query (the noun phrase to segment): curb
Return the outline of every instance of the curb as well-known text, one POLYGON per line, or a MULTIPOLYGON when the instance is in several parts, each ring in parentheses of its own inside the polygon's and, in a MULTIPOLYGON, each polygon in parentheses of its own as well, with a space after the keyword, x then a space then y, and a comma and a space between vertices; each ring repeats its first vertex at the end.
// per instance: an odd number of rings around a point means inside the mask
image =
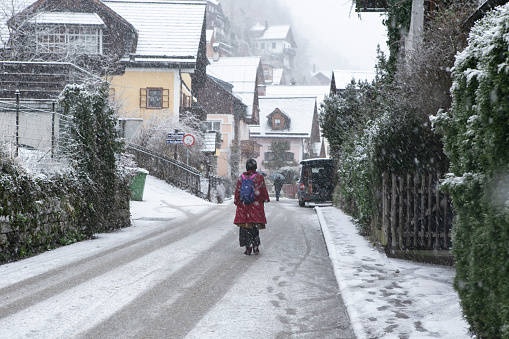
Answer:
POLYGON ((318 219, 326 245, 333 267, 335 276, 341 293, 341 297, 345 306, 353 328, 356 338, 362 339, 367 337, 363 327, 353 299, 350 296, 349 289, 345 279, 339 274, 341 269, 338 263, 339 262, 335 246, 327 224, 323 216, 321 209, 317 205, 314 209, 318 217, 318 219))

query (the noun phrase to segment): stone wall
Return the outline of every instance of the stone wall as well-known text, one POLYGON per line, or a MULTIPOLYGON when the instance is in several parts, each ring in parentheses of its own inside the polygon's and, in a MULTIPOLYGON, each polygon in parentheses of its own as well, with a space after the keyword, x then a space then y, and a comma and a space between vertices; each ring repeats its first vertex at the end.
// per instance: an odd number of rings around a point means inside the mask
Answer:
MULTIPOLYGON (((80 182, 70 173, 50 178, 40 175, 34 179, 22 170, 12 165, 3 163, 0 168, 0 262, 6 262, 33 255, 53 248, 89 238, 90 230, 85 228, 78 220, 88 217, 79 212, 91 210, 83 208, 88 203, 80 192, 80 182)), ((130 192, 128 185, 130 180, 119 180, 115 200, 116 207, 106 219, 109 223, 101 226, 103 229, 93 229, 94 233, 102 232, 118 228, 130 226, 130 212, 129 208, 130 192)))

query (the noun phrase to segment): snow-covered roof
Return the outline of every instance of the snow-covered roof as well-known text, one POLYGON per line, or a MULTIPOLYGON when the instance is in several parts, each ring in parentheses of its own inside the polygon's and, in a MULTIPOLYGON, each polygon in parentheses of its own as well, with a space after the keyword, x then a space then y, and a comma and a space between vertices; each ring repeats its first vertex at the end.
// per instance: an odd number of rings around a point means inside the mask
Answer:
POLYGON ((277 26, 269 26, 265 31, 262 37, 259 38, 259 40, 282 40, 286 39, 290 31, 291 26, 289 25, 279 25, 277 26))
POLYGON ((263 31, 267 28, 266 27, 265 25, 257 24, 251 28, 251 31, 263 31))
POLYGON ((183 61, 193 61, 197 57, 205 14, 206 1, 132 0, 103 0, 102 2, 113 10, 134 26, 138 33, 138 40, 135 53, 140 56, 178 57, 183 61))
POLYGON ((320 105, 326 95, 329 95, 330 90, 330 86, 302 86, 294 85, 296 86, 275 85, 270 86, 266 86, 266 97, 309 97, 314 96, 317 100, 317 104, 320 105))
POLYGON ((95 13, 89 13, 67 12, 40 12, 29 20, 28 21, 29 23, 50 24, 61 24, 84 25, 104 25, 103 20, 95 13))
POLYGON ((248 106, 248 118, 252 117, 252 111, 256 89, 256 82, 258 69, 260 66, 260 57, 222 57, 217 60, 209 59, 210 63, 207 67, 207 74, 229 83, 233 86, 233 94, 243 101, 242 102, 248 106))
POLYGON ((259 97, 260 117, 260 124, 250 126, 250 137, 282 137, 309 138, 311 135, 315 107, 316 97, 259 97), (291 121, 289 129, 279 130, 272 130, 267 121, 267 117, 278 108, 284 115, 289 117, 291 121))
POLYGON ((283 76, 284 69, 274 69, 273 72, 273 79, 272 83, 274 84, 278 84, 279 85, 281 83, 283 76))
POLYGON ((335 81, 335 85, 337 89, 345 89, 348 84, 352 81, 350 80, 355 79, 355 81, 366 80, 370 82, 375 79, 376 73, 372 72, 363 71, 341 70, 334 70, 332 71, 335 81))

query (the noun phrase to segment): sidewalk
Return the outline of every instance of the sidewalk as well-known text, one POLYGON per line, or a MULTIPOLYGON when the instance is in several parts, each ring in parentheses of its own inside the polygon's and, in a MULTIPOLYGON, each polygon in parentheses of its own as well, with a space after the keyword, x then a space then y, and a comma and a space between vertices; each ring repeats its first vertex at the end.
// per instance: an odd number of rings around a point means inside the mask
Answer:
POLYGON ((438 266, 399 259, 388 258, 365 239, 358 234, 355 226, 347 215, 335 207, 314 207, 321 226, 340 290, 357 337, 364 338, 469 338, 467 323, 463 320, 458 297, 452 286, 455 273, 454 267, 438 266))

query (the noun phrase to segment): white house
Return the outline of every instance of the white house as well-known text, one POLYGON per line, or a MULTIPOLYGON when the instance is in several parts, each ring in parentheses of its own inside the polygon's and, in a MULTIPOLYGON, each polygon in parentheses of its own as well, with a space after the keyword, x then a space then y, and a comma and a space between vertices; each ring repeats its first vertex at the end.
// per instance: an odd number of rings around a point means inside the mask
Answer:
POLYGON ((290 148, 285 156, 285 160, 289 161, 293 161, 297 164, 302 160, 318 156, 320 149, 320 133, 317 108, 317 101, 315 96, 309 97, 262 97, 259 99, 260 107, 260 124, 255 126, 250 126, 250 138, 260 144, 260 156, 256 159, 261 170, 266 169, 265 162, 272 160, 273 155, 270 149, 271 143, 275 141, 279 142, 284 141, 289 142, 290 148))
POLYGON ((255 50, 263 57, 264 63, 268 63, 273 65, 277 68, 283 68, 292 69, 294 66, 293 62, 296 54, 295 50, 297 47, 290 25, 275 25, 269 26, 267 23, 264 27, 259 25, 253 27, 250 31, 250 35, 254 43, 255 50))

